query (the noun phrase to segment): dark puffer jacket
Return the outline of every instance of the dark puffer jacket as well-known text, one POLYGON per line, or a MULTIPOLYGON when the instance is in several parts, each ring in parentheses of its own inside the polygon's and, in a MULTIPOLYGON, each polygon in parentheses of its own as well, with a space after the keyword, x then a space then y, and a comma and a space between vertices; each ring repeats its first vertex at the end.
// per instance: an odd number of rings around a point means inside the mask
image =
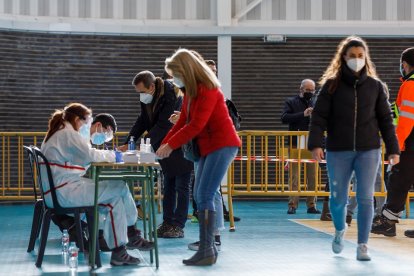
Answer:
POLYGON ((326 143, 326 147, 328 151, 362 151, 380 148, 380 132, 385 143, 388 154, 399 154, 399 149, 394 127, 392 123, 392 118, 390 106, 382 83, 378 80, 371 77, 367 76, 365 67, 358 79, 345 64, 341 70, 342 76, 337 88, 331 95, 328 91, 329 81, 324 85, 318 95, 311 119, 308 147, 311 150, 318 147, 322 148, 323 144, 324 131, 327 130, 328 135, 326 143))

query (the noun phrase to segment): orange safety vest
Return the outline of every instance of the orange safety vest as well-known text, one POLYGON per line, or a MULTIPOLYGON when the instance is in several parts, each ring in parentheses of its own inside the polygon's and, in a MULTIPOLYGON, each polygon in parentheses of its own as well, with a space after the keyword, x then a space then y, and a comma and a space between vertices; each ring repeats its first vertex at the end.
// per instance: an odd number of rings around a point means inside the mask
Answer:
POLYGON ((396 103, 399 109, 399 116, 398 123, 396 128, 396 132, 399 144, 400 150, 403 151, 405 150, 405 141, 410 134, 413 129, 414 125, 414 75, 411 75, 408 79, 403 81, 402 85, 400 87, 397 98, 396 103))

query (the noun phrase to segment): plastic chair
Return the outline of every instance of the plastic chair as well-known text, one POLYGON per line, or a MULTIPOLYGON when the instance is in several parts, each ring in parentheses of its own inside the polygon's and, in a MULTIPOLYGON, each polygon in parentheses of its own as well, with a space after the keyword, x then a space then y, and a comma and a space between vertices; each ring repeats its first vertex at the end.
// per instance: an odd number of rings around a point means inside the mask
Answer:
POLYGON ((35 161, 35 157, 32 148, 27 146, 22 146, 27 154, 28 158, 30 171, 32 178, 32 182, 35 201, 31 232, 30 237, 29 243, 27 251, 29 253, 33 251, 34 249, 36 239, 39 238, 40 228, 42 221, 44 207, 43 205, 44 203, 42 198, 38 198, 36 187, 35 175, 34 173, 35 161))
MULTIPOLYGON (((42 197, 44 202, 42 225, 40 240, 40 245, 36 265, 39 269, 41 267, 44 255, 50 224, 52 214, 64 215, 73 214, 75 217, 76 230, 80 251, 84 250, 83 246, 82 231, 80 216, 80 214, 85 213, 86 215, 89 233, 92 233, 93 229, 93 216, 94 206, 70 207, 62 207, 59 203, 57 197, 54 183, 49 163, 47 159, 37 147, 32 147, 33 153, 34 153, 39 185, 42 197), (42 180, 43 176, 48 181, 53 204, 53 208, 47 206, 45 199, 45 193, 42 186, 42 180), (40 167, 45 165, 47 175, 42 175, 40 167)), ((95 263, 97 267, 101 267, 101 262, 99 252, 99 247, 98 238, 97 236, 96 248, 91 250, 96 250, 96 256, 95 263)))

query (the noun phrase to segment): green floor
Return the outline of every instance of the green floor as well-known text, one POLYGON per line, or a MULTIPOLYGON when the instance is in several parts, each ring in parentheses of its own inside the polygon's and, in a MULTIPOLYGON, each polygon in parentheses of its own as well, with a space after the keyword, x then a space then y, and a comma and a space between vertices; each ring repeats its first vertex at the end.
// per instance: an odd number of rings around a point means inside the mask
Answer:
MULTIPOLYGON (((296 218, 318 219, 320 215, 307 215, 303 202, 296 215, 286 215, 287 202, 274 202, 240 201, 235 203, 235 210, 242 220, 236 224, 236 232, 231 233, 227 230, 222 233, 222 250, 216 265, 209 267, 187 267, 182 264, 182 259, 191 256, 192 252, 187 249, 187 244, 196 240, 198 233, 198 225, 188 221, 185 230, 185 239, 159 239, 160 257, 160 266, 158 270, 148 264, 150 254, 134 251, 130 253, 143 258, 143 263, 137 267, 110 267, 109 262, 110 254, 102 253, 103 267, 95 271, 94 274, 107 275, 181 275, 267 275, 414 275, 414 262, 408 263, 397 256, 385 252, 371 251, 372 262, 359 262, 355 260, 355 244, 346 241, 344 252, 339 255, 334 255, 331 251, 331 242, 332 236, 298 224, 288 219, 296 218)), ((37 245, 34 253, 30 254, 26 252, 30 231, 33 209, 32 205, 16 205, 0 204, 0 217, 2 222, 0 226, 0 275, 70 275, 70 271, 62 262, 60 251, 60 233, 54 224, 51 228, 42 269, 37 269, 34 264, 37 253, 37 245)), ((80 253, 80 265, 77 275, 89 275, 88 266, 80 253)))

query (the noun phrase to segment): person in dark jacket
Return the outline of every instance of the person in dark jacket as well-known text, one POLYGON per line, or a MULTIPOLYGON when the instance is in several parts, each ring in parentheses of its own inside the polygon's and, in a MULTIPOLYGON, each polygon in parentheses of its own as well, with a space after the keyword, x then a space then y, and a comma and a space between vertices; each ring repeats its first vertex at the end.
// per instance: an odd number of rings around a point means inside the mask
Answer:
MULTIPOLYGON (((138 93, 140 93, 141 113, 130 131, 125 143, 133 136, 135 141, 147 130, 146 138, 150 138, 152 148, 156 151, 172 126, 169 118, 174 111, 181 109, 182 98, 180 95, 180 90, 171 82, 154 76, 153 72, 147 71, 142 71, 135 76, 132 83, 138 93)), ((164 177, 163 220, 162 224, 157 228, 157 236, 163 238, 183 238, 185 223, 187 219, 189 200, 189 188, 193 163, 185 159, 180 147, 167 158, 159 160, 164 177)), ((118 148, 121 150, 127 150, 127 144, 118 148)))
MULTIPOLYGON (((315 82, 310 79, 304 79, 301 83, 299 93, 297 96, 287 99, 285 103, 281 119, 284 124, 289 124, 289 131, 308 131, 311 113, 313 109, 313 98, 315 91, 315 82)), ((312 164, 308 164, 305 168, 307 172, 307 184, 308 190, 311 190, 315 188, 315 172, 317 168, 312 164)), ((292 175, 292 190, 298 190, 298 171, 299 167, 298 163, 290 163, 290 172, 292 175)), ((317 210, 314 196, 309 196, 306 201, 307 207, 307 213, 316 214, 320 214, 320 210, 317 210)), ((289 198, 288 209, 287 214, 295 214, 298 206, 299 196, 293 196, 289 198)), ((310 158, 310 153, 306 150, 300 154, 303 158, 307 154, 310 158)), ((293 147, 297 147, 297 140, 294 136, 292 140, 293 147)), ((290 158, 295 158, 298 156, 293 156, 293 150, 290 154, 290 158)))
MULTIPOLYGON (((396 236, 396 224, 401 216, 405 206, 407 195, 413 184, 414 180, 414 172, 413 168, 414 160, 414 71, 414 48, 408 48, 402 52, 400 62, 400 72, 402 76, 402 83, 399 90, 396 102, 396 107, 395 111, 397 115, 396 121, 397 123, 396 132, 399 142, 401 153, 401 162, 397 165, 393 163, 389 176, 387 190, 387 199, 385 204, 379 221, 373 225, 371 232, 377 234, 382 234, 386 236, 396 236)), ((414 239, 414 230, 405 230, 404 235, 414 239)))
POLYGON ((399 163, 399 151, 397 139, 392 121, 391 110, 382 82, 378 78, 374 66, 371 61, 367 44, 360 37, 350 36, 342 41, 339 45, 336 53, 321 79, 320 83, 322 87, 318 96, 311 119, 308 147, 312 152, 313 157, 320 162, 325 157, 322 148, 325 130, 327 130, 326 147, 326 156, 329 181, 331 190, 330 207, 335 230, 335 234, 332 243, 332 249, 334 253, 338 254, 343 250, 344 244, 343 240, 346 229, 345 220, 351 175, 354 171, 358 183, 356 193, 358 205, 358 237, 357 260, 364 261, 370 261, 367 245, 373 217, 373 201, 374 185, 381 153, 380 131, 385 143, 390 162, 399 163))

